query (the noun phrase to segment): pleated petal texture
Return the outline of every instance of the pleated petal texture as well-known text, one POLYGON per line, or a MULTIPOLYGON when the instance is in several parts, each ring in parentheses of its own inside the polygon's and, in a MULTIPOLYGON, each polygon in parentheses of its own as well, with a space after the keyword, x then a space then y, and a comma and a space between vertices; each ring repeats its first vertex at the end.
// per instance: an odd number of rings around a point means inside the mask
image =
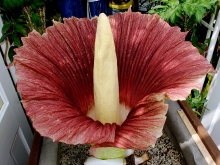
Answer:
POLYGON ((93 146, 90 150, 91 155, 92 154, 96 152, 96 148, 108 146, 108 147, 127 148, 140 150, 144 150, 148 148, 149 146, 154 145, 155 145, 157 138, 161 136, 162 134, 162 130, 166 119, 165 115, 166 115, 168 109, 168 105, 164 103, 164 93, 160 93, 156 94, 152 94, 147 96, 142 99, 136 106, 132 108, 127 118, 122 124, 122 125, 117 127, 115 141, 112 143, 104 143, 93 146))
POLYGON ((22 39, 24 46, 16 50, 17 54, 15 57, 18 79, 17 87, 22 95, 22 102, 27 113, 33 122, 33 127, 43 136, 47 136, 51 138, 55 141, 61 141, 69 144, 88 143, 100 143, 108 141, 114 142, 116 125, 114 124, 107 124, 103 125, 98 121, 94 121, 90 118, 86 116, 88 109, 93 105, 93 80, 92 75, 94 55, 93 56, 96 25, 96 20, 91 21, 87 19, 79 20, 75 18, 65 20, 65 25, 60 23, 54 23, 54 26, 47 29, 46 33, 42 36, 36 32, 30 33, 28 37, 22 39))
POLYGON ((110 17, 116 48, 116 53, 118 56, 118 70, 119 75, 120 95, 121 102, 126 102, 130 104, 130 107, 134 107, 137 103, 140 100, 147 95, 152 93, 165 92, 168 98, 172 100, 185 100, 192 88, 199 89, 200 87, 199 79, 209 72, 215 72, 211 65, 204 57, 200 55, 197 49, 189 42, 185 41, 186 33, 180 32, 180 27, 170 27, 170 25, 158 17, 158 15, 145 15, 138 13, 127 12, 126 14, 119 14, 110 17))
POLYGON ((53 26, 46 29, 46 33, 41 36, 35 31, 29 34, 27 38, 22 38, 23 46, 15 50, 17 54, 14 58, 16 64, 18 79, 17 88, 22 96, 22 102, 27 114, 33 122, 33 127, 43 136, 51 137, 55 141, 61 141, 69 144, 88 143, 98 144, 95 146, 113 146, 121 148, 144 149, 156 142, 156 138, 160 136, 165 120, 165 115, 167 111, 167 106, 162 101, 164 97, 174 100, 182 100, 186 98, 192 88, 199 88, 199 78, 203 76, 210 71, 214 72, 212 67, 198 52, 189 42, 184 41, 186 33, 181 33, 179 27, 171 27, 156 15, 143 15, 139 13, 132 13, 131 11, 114 15, 109 17, 115 43, 118 66, 119 90, 120 103, 125 105, 131 109, 126 119, 121 126, 114 124, 103 124, 86 116, 94 103, 93 88, 94 45, 97 22, 97 18, 90 20, 85 18, 79 19, 73 17, 69 19, 64 19, 64 24, 55 22, 53 26))

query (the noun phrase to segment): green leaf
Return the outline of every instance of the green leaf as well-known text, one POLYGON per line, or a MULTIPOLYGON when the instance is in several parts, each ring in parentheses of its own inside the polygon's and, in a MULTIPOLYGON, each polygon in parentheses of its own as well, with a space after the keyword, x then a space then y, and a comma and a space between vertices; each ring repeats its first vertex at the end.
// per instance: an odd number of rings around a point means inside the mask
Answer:
POLYGON ((202 2, 198 5, 204 7, 208 9, 210 9, 213 4, 214 3, 208 2, 202 2))
POLYGON ((31 8, 35 10, 37 9, 36 5, 35 4, 31 4, 31 8))
POLYGON ((204 50, 198 46, 195 47, 199 50, 199 52, 201 55, 204 54, 204 50))
POLYGON ((40 6, 44 5, 44 2, 41 2, 39 1, 35 3, 36 6, 40 6))
POLYGON ((148 13, 151 14, 155 14, 157 12, 154 10, 149 10, 148 13))
POLYGON ((192 90, 195 97, 198 98, 200 94, 199 90, 194 89, 192 90))
POLYGON ((8 56, 11 62, 13 61, 13 57, 16 53, 15 54, 14 48, 18 48, 15 46, 11 46, 9 49, 8 56))
MULTIPOLYGON (((173 15, 174 11, 173 9, 171 9, 167 10, 167 11, 163 13, 162 17, 167 21, 170 20, 171 16, 173 15)), ((174 20, 174 18, 171 19, 174 20)), ((174 16, 175 16, 175 15, 174 14, 174 16)), ((171 20, 171 22, 172 22, 172 21, 171 20)))
POLYGON ((198 38, 195 34, 194 36, 193 34, 192 41, 193 46, 197 46, 198 42, 198 38))
POLYGON ((170 1, 168 0, 161 0, 161 2, 168 3, 170 1))
POLYGON ((206 107, 203 107, 205 110, 209 111, 211 110, 206 107))
POLYGON ((37 6, 41 6, 44 5, 45 1, 43 0, 33 0, 33 4, 37 6))
POLYGON ((187 3, 183 5, 183 10, 186 14, 187 15, 190 17, 194 14, 194 10, 195 10, 191 4, 187 3))
POLYGON ((24 36, 27 36, 27 32, 25 27, 19 24, 15 24, 14 26, 16 31, 20 33, 24 36))
POLYGON ((170 0, 169 2, 169 6, 171 6, 171 8, 174 8, 178 6, 179 4, 179 0, 170 0))
POLYGON ((192 101, 192 103, 197 104, 200 102, 200 98, 193 98, 192 101))
POLYGON ((12 36, 12 40, 13 40, 15 46, 20 47, 21 46, 21 42, 19 37, 17 35, 13 34, 12 36))
POLYGON ((215 5, 213 5, 210 10, 211 13, 214 13, 215 11, 215 6, 216 6, 218 5, 213 6, 215 5))
POLYGON ((209 100, 204 99, 199 102, 203 104, 205 103, 209 100))
POLYGON ((194 110, 194 113, 200 116, 201 116, 201 112, 200 114, 197 110, 194 110))
POLYGON ((198 22, 200 22, 202 19, 204 14, 203 11, 199 10, 197 10, 195 14, 196 20, 198 22))
POLYGON ((34 24, 36 25, 38 22, 38 17, 36 13, 32 13, 31 15, 31 19, 34 24))
POLYGON ((4 41, 10 34, 11 36, 11 33, 5 33, 0 39, 0 43, 4 41))
POLYGON ((211 40, 210 38, 209 38, 205 40, 204 43, 205 44, 209 44, 211 40))
POLYGON ((199 6, 195 9, 202 11, 200 12, 203 13, 204 16, 205 14, 207 11, 208 10, 200 6, 199 6))
POLYGON ((6 33, 8 30, 12 25, 12 23, 10 22, 5 22, 2 28, 2 34, 6 33))
POLYGON ((153 6, 153 10, 158 9, 166 8, 166 6, 158 5, 154 7, 153 6))
POLYGON ((23 6, 24 5, 23 2, 24 4, 23 0, 4 0, 3 3, 4 8, 8 9, 6 10, 11 10, 11 11, 17 8, 19 8, 23 6))
POLYGON ((175 11, 176 16, 181 18, 182 16, 182 7, 180 6, 179 5, 176 9, 176 13, 175 11))
POLYGON ((175 13, 173 13, 170 18, 171 23, 175 23, 176 21, 176 17, 175 13))

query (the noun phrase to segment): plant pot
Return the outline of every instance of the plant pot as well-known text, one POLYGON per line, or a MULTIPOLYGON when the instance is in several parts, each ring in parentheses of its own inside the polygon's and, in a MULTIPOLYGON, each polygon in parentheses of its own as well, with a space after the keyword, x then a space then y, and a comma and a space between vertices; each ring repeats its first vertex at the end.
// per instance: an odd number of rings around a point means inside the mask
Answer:
MULTIPOLYGON (((168 110, 166 123, 164 129, 174 147, 179 153, 183 155, 183 157, 180 164, 199 165, 208 165, 206 156, 210 157, 218 165, 220 165, 220 152, 215 144, 199 120, 190 108, 188 104, 184 101, 175 102, 171 101, 166 101, 169 105, 169 110, 168 110), (196 131, 198 136, 201 140, 200 143, 204 144, 205 148, 202 149, 208 151, 204 157, 202 150, 196 145, 199 143, 194 141, 192 136, 178 113, 181 108, 185 113, 190 122, 196 131)), ((48 138, 42 138, 37 132, 35 134, 28 165, 60 165, 60 146, 64 144, 54 142, 48 138), (42 145, 40 144, 42 141, 42 145)), ((84 161, 88 156, 88 150, 89 146, 82 146, 79 145, 72 147, 72 151, 69 150, 67 146, 66 152, 72 152, 74 156, 75 152, 80 152, 81 157, 76 157, 72 159, 81 159, 84 161)), ((154 162, 154 164, 160 164, 161 156, 158 156, 158 162, 154 162)), ((140 154, 146 151, 136 151, 136 155, 138 153, 140 154)), ((162 153, 166 155, 166 152, 162 153)), ((68 155, 69 153, 63 154, 68 155)), ((166 148, 170 148, 169 146, 166 148)), ((65 150, 61 152, 65 152, 65 150)), ((169 160, 167 163, 169 164, 169 160)))

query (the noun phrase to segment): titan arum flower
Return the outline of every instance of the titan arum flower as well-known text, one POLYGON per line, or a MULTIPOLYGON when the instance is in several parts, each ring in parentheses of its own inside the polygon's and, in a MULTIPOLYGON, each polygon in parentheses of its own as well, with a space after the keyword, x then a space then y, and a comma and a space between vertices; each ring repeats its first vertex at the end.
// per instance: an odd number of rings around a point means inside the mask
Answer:
POLYGON ((144 150, 155 143, 157 138, 161 136, 167 113, 168 105, 164 104, 164 99, 183 100, 188 96, 192 88, 200 88, 199 79, 209 72, 214 72, 213 68, 191 43, 184 41, 186 33, 182 33, 178 27, 171 27, 157 15, 146 15, 129 11, 108 17, 102 14, 97 18, 90 20, 86 18, 78 19, 73 17, 64 20, 64 24, 55 22, 53 26, 46 29, 46 34, 41 35, 35 31, 31 32, 28 37, 22 38, 23 46, 16 50, 17 54, 14 58, 16 64, 18 79, 17 87, 22 96, 22 102, 27 114, 33 122, 33 127, 42 135, 67 144, 92 144, 90 153, 99 158, 106 158, 100 155, 103 150, 116 148, 115 152, 122 153, 116 149, 137 149, 144 150))

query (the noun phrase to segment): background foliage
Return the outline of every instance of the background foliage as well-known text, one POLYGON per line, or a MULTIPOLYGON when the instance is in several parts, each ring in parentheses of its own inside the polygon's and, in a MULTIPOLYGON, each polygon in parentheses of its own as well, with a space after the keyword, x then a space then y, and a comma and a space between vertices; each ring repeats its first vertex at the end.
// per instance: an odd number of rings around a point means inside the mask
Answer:
MULTIPOLYGON (((204 28, 202 32, 200 23, 202 19, 209 19, 212 13, 214 13, 216 7, 219 7, 220 0, 163 0, 159 1, 157 0, 152 2, 155 2, 159 3, 153 7, 149 11, 150 14, 158 13, 162 19, 166 21, 172 26, 179 26, 181 29, 181 31, 188 32, 186 39, 187 40, 191 41, 194 46, 199 50, 200 54, 204 56, 206 55, 210 39, 204 39, 204 28), (203 33, 203 36, 201 40, 201 33, 203 33)), ((207 76, 206 82, 201 92, 195 89, 192 90, 190 95, 188 96, 187 101, 191 107, 198 116, 201 116, 201 112, 204 107, 204 105, 207 101, 206 99, 208 92, 210 84, 211 84, 212 76, 208 75, 207 76)))
POLYGON ((159 1, 163 4, 159 5, 158 5, 153 8, 153 9, 149 11, 150 14, 157 13, 161 16, 161 18, 167 21, 172 25, 176 25, 180 27, 181 27, 182 31, 189 31, 198 23, 210 12, 214 12, 214 8, 215 6, 218 2, 218 0, 163 0, 159 1))
POLYGON ((6 58, 7 53, 10 60, 11 61, 13 61, 13 56, 15 55, 14 48, 16 48, 22 46, 21 37, 26 36, 27 36, 27 34, 35 29, 37 31, 42 34, 46 28, 46 22, 47 24, 46 15, 46 6, 49 10, 51 8, 45 5, 51 2, 48 0, 0 0, 0 4, 2 4, 0 7, 0 13, 3 19, 4 23, 4 24, 2 28, 2 36, 0 39, 0 43, 4 41, 6 42, 6 46, 10 45, 8 43, 14 44, 9 48, 9 52, 5 52, 5 60, 6 58))

